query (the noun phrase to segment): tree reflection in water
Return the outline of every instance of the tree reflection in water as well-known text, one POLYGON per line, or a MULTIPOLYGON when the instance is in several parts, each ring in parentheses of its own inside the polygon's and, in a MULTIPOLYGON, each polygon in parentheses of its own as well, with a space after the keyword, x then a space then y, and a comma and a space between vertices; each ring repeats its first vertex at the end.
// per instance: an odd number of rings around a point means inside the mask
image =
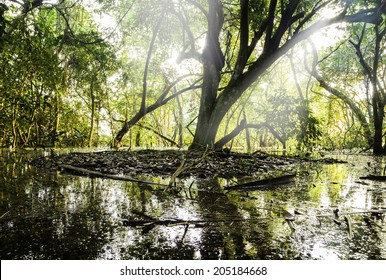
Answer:
MULTIPOLYGON (((2 175, 0 179, 0 225, 1 259, 386 259, 386 228, 382 213, 386 208, 386 183, 365 181, 358 178, 377 170, 381 173, 386 163, 380 157, 351 156, 348 164, 318 165, 301 166, 296 170, 298 175, 294 184, 285 188, 261 191, 225 191, 224 186, 233 182, 218 178, 197 180, 193 178, 178 182, 186 187, 180 192, 165 192, 160 188, 104 179, 63 175, 57 172, 49 174, 33 168, 24 162, 32 155, 3 153, 1 164, 2 175), (127 227, 121 222, 126 219, 131 221, 140 220, 172 221, 177 220, 207 222, 184 224, 149 224, 138 227, 127 227), (350 238, 344 216, 350 216, 352 234, 350 238), (370 213, 375 210, 381 213, 370 213)), ((168 183, 163 178, 152 178, 161 182, 168 183)))

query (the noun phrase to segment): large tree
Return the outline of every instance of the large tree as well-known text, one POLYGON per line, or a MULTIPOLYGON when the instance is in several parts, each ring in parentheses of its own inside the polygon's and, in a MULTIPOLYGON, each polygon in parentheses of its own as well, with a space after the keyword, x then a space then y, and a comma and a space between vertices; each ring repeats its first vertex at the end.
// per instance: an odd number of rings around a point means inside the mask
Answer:
MULTIPOLYGON (((198 57, 203 66, 203 82, 199 112, 195 135, 191 148, 213 147, 219 127, 225 115, 246 90, 272 65, 298 43, 306 39, 319 30, 327 26, 341 22, 364 22, 379 25, 382 21, 382 10, 380 1, 374 1, 372 8, 361 8, 361 1, 311 1, 289 0, 284 1, 244 0, 223 2, 219 0, 208 0, 206 5, 197 1, 187 0, 186 2, 200 10, 206 19, 207 27, 205 46, 201 54, 197 54, 196 50, 192 48, 185 52, 185 57, 198 57), (336 11, 336 15, 326 18, 320 13, 329 5, 336 11), (226 44, 222 44, 225 40, 226 44)), ((187 25, 187 34, 192 33, 187 25)))

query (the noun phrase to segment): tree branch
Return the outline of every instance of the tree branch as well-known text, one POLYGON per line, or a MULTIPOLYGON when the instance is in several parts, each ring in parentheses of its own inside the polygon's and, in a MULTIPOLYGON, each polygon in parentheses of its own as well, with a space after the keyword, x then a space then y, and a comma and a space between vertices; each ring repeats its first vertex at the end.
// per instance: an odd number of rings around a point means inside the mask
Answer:
POLYGON ((142 128, 146 129, 154 133, 163 139, 175 146, 180 148, 180 145, 176 143, 176 142, 169 138, 165 136, 159 132, 152 128, 148 126, 140 124, 141 123, 136 123, 136 126, 138 126, 142 128))
POLYGON ((235 126, 237 127, 233 129, 233 131, 228 134, 215 143, 214 146, 215 149, 218 150, 222 149, 224 145, 230 141, 237 136, 240 132, 246 128, 246 124, 245 120, 242 120, 239 125, 235 126))
POLYGON ((161 13, 159 18, 154 28, 152 38, 150 43, 146 60, 143 78, 143 84, 142 99, 141 104, 140 111, 146 110, 147 89, 147 80, 148 70, 150 62, 151 56, 152 55, 155 42, 155 40, 160 29, 164 15, 166 10, 166 6, 161 13))
POLYGON ((209 15, 205 8, 199 3, 195 1, 191 0, 187 0, 187 2, 188 2, 199 9, 204 15, 207 19, 207 20, 209 19, 209 15))
POLYGON ((195 45, 195 39, 192 31, 191 30, 186 18, 183 16, 181 12, 180 13, 173 9, 172 11, 177 17, 181 23, 183 28, 185 31, 188 37, 189 42, 187 46, 184 47, 182 52, 181 53, 178 58, 178 62, 180 62, 188 58, 193 58, 200 62, 202 61, 201 56, 197 51, 195 45), (189 45, 191 49, 187 52, 184 51, 188 48, 189 45))
POLYGON ((244 69, 249 56, 249 51, 248 47, 249 39, 249 16, 248 18, 249 10, 249 0, 241 0, 240 3, 240 8, 241 12, 240 17, 240 43, 238 56, 232 79, 237 79, 238 76, 241 75, 244 69))
POLYGON ((277 4, 277 0, 271 0, 270 3, 269 11, 267 21, 266 33, 265 40, 264 48, 264 52, 268 52, 270 51, 270 47, 273 31, 275 15, 275 12, 277 4))
POLYGON ((319 0, 314 6, 310 13, 305 16, 302 21, 298 24, 297 28, 296 28, 294 33, 298 33, 305 24, 310 21, 313 16, 321 9, 330 3, 332 1, 327 1, 321 4, 322 0, 319 0))
POLYGON ((305 15, 301 14, 294 18, 292 16, 296 9, 297 9, 299 2, 299 0, 291 0, 285 9, 282 13, 280 24, 272 38, 272 43, 271 41, 270 46, 272 49, 276 49, 279 47, 280 43, 281 40, 287 30, 296 19, 297 17, 305 15))
POLYGON ((306 29, 295 34, 285 43, 280 47, 276 49, 270 49, 267 45, 267 48, 271 50, 269 54, 266 53, 261 55, 249 68, 240 78, 241 79, 240 83, 242 84, 241 91, 243 91, 247 88, 267 69, 276 61, 285 54, 293 47, 300 42, 308 38, 313 34, 319 30, 330 25, 341 22, 355 22, 359 21, 371 23, 379 23, 379 15, 376 13, 370 13, 376 11, 373 9, 368 9, 370 10, 363 11, 353 15, 346 16, 341 14, 333 18, 327 19, 323 19, 313 24, 306 29))
POLYGON ((169 93, 171 88, 175 86, 178 82, 183 79, 178 79, 171 84, 174 86, 169 86, 167 90, 165 90, 161 96, 164 98, 158 98, 156 102, 142 110, 139 110, 129 121, 125 121, 121 129, 116 136, 112 141, 111 146, 116 148, 121 145, 122 140, 124 136, 131 128, 135 124, 146 115, 164 105, 181 94, 187 91, 199 88, 202 86, 195 86, 202 79, 199 79, 192 84, 192 85, 177 92, 167 98, 164 97, 169 93))

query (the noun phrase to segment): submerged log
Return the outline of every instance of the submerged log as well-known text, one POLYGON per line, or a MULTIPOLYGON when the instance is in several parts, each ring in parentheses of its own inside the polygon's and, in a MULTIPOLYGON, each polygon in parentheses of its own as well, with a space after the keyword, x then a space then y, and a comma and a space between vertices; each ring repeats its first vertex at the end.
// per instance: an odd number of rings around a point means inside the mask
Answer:
POLYGON ((290 183, 294 181, 296 174, 287 174, 289 175, 285 175, 277 177, 265 179, 260 180, 231 186, 225 187, 224 189, 229 191, 236 190, 250 190, 269 189, 273 189, 290 183))
POLYGON ((366 176, 358 177, 361 179, 369 180, 380 181, 386 181, 386 176, 380 175, 370 175, 366 176))
POLYGON ((65 164, 59 164, 58 166, 63 169, 68 170, 74 172, 78 174, 92 176, 103 178, 112 179, 114 180, 127 181, 145 184, 151 185, 166 186, 166 187, 169 185, 164 184, 146 181, 131 178, 124 176, 120 176, 112 174, 104 173, 92 170, 87 169, 65 164))

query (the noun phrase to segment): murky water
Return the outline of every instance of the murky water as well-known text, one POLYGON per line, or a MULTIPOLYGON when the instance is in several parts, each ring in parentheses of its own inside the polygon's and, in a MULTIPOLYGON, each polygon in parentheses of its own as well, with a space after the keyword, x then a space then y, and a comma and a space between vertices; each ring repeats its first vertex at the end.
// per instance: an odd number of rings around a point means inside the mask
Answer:
POLYGON ((179 183, 185 185, 181 191, 171 194, 153 186, 96 178, 89 178, 44 172, 24 163, 37 153, 3 151, 0 160, 0 259, 7 259, 386 259, 386 223, 383 218, 386 207, 386 182, 376 182, 358 178, 370 174, 384 174, 386 163, 386 158, 361 155, 338 156, 349 163, 328 165, 310 164, 293 168, 298 173, 295 182, 285 187, 269 191, 225 191, 224 187, 232 182, 220 179, 206 180, 190 179, 179 183), (125 221, 172 221, 169 223, 146 223, 139 226, 125 225, 125 221))

